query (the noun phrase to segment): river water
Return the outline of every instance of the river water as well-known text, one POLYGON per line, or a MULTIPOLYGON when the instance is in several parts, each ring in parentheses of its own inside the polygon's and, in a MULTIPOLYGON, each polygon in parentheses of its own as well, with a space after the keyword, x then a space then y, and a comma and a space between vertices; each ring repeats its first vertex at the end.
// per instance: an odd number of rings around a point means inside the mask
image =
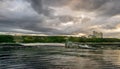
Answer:
POLYGON ((13 48, 15 49, 9 48, 4 48, 0 49, 0 69, 120 69, 120 50, 110 50, 112 49, 104 50, 97 50, 81 49, 72 49, 66 48, 59 46, 38 46, 40 47, 35 47, 19 48, 13 48))

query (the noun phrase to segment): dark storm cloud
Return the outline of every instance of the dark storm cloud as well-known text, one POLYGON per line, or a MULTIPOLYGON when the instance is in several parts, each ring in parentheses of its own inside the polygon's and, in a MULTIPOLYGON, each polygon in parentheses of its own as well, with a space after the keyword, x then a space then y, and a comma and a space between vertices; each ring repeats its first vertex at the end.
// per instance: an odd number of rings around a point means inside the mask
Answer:
POLYGON ((106 3, 110 1, 111 0, 76 0, 72 2, 71 5, 74 10, 80 10, 93 11, 99 8, 105 4, 106 3), (72 3, 73 3, 73 4, 72 5, 72 3))
POLYGON ((46 5, 57 6, 55 7, 64 6, 68 4, 68 3, 72 1, 73 0, 43 0, 43 1, 46 5))
MULTIPOLYGON (((62 6, 66 5, 70 2, 74 0, 31 0, 31 1, 33 8, 37 8, 38 10, 38 6, 41 11, 40 7, 41 8, 43 8, 45 5, 50 6, 58 6, 56 7, 61 6, 62 6)), ((29 0, 27 1, 31 2, 29 0)))
POLYGON ((48 7, 45 7, 44 2, 42 2, 47 0, 30 0, 32 1, 28 1, 32 3, 31 4, 33 8, 37 13, 42 14, 46 16, 51 16, 54 11, 48 7))
POLYGON ((39 19, 35 18, 35 19, 31 17, 27 17, 29 18, 19 19, 10 19, 4 18, 6 19, 0 19, 0 24, 11 26, 16 27, 25 27, 26 25, 29 26, 31 24, 35 24, 42 21, 43 20, 39 19))
POLYGON ((118 14, 120 14, 120 3, 119 5, 120 1, 120 0, 112 0, 108 2, 100 8, 99 9, 98 11, 102 11, 98 13, 100 13, 100 15, 108 16, 111 17, 109 16, 114 16, 118 14))
POLYGON ((58 6, 59 7, 67 5, 71 7, 73 10, 77 10, 90 12, 97 11, 98 13, 98 15, 102 15, 103 16, 104 15, 109 16, 113 16, 120 13, 120 7, 119 9, 120 5, 120 0, 31 0, 31 4, 34 10, 39 13, 41 14, 42 13, 46 15, 50 15, 49 14, 53 13, 53 10, 52 13, 50 8, 48 7, 51 6, 55 7, 53 6, 57 7, 58 6))
POLYGON ((31 0, 31 4, 34 10, 38 12, 38 13, 42 13, 43 11, 43 9, 42 0, 31 0))
POLYGON ((120 14, 120 3, 119 5, 120 1, 120 0, 76 0, 76 1, 72 6, 72 7, 74 10, 78 10, 82 11, 80 10, 91 12, 97 11, 96 14, 97 12, 99 16, 113 16, 119 14, 120 14))

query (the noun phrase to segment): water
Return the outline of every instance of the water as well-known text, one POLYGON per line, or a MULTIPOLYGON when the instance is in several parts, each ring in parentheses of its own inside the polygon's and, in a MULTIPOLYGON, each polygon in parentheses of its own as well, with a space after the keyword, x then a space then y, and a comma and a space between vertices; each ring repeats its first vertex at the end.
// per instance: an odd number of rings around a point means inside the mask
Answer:
POLYGON ((1 49, 0 50, 0 69, 120 69, 120 50, 96 50, 80 49, 67 49, 63 47, 55 46, 38 46, 40 47, 23 48, 17 48, 11 49, 13 48, 5 49, 7 48, 1 49))

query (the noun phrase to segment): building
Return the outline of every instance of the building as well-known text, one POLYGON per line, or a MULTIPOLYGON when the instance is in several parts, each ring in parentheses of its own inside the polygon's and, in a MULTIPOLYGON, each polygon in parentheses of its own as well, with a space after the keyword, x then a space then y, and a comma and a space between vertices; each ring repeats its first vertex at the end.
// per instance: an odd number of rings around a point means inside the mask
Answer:
POLYGON ((103 38, 103 34, 104 33, 100 32, 93 31, 93 34, 88 36, 88 38, 103 38))

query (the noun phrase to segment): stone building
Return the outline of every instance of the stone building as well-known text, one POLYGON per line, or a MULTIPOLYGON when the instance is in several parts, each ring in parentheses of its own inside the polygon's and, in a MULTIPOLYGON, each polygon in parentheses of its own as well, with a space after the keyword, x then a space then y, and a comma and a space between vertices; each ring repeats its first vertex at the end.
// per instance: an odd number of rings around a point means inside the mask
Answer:
POLYGON ((89 35, 88 38, 103 38, 103 34, 104 33, 100 32, 93 31, 93 34, 89 35))

